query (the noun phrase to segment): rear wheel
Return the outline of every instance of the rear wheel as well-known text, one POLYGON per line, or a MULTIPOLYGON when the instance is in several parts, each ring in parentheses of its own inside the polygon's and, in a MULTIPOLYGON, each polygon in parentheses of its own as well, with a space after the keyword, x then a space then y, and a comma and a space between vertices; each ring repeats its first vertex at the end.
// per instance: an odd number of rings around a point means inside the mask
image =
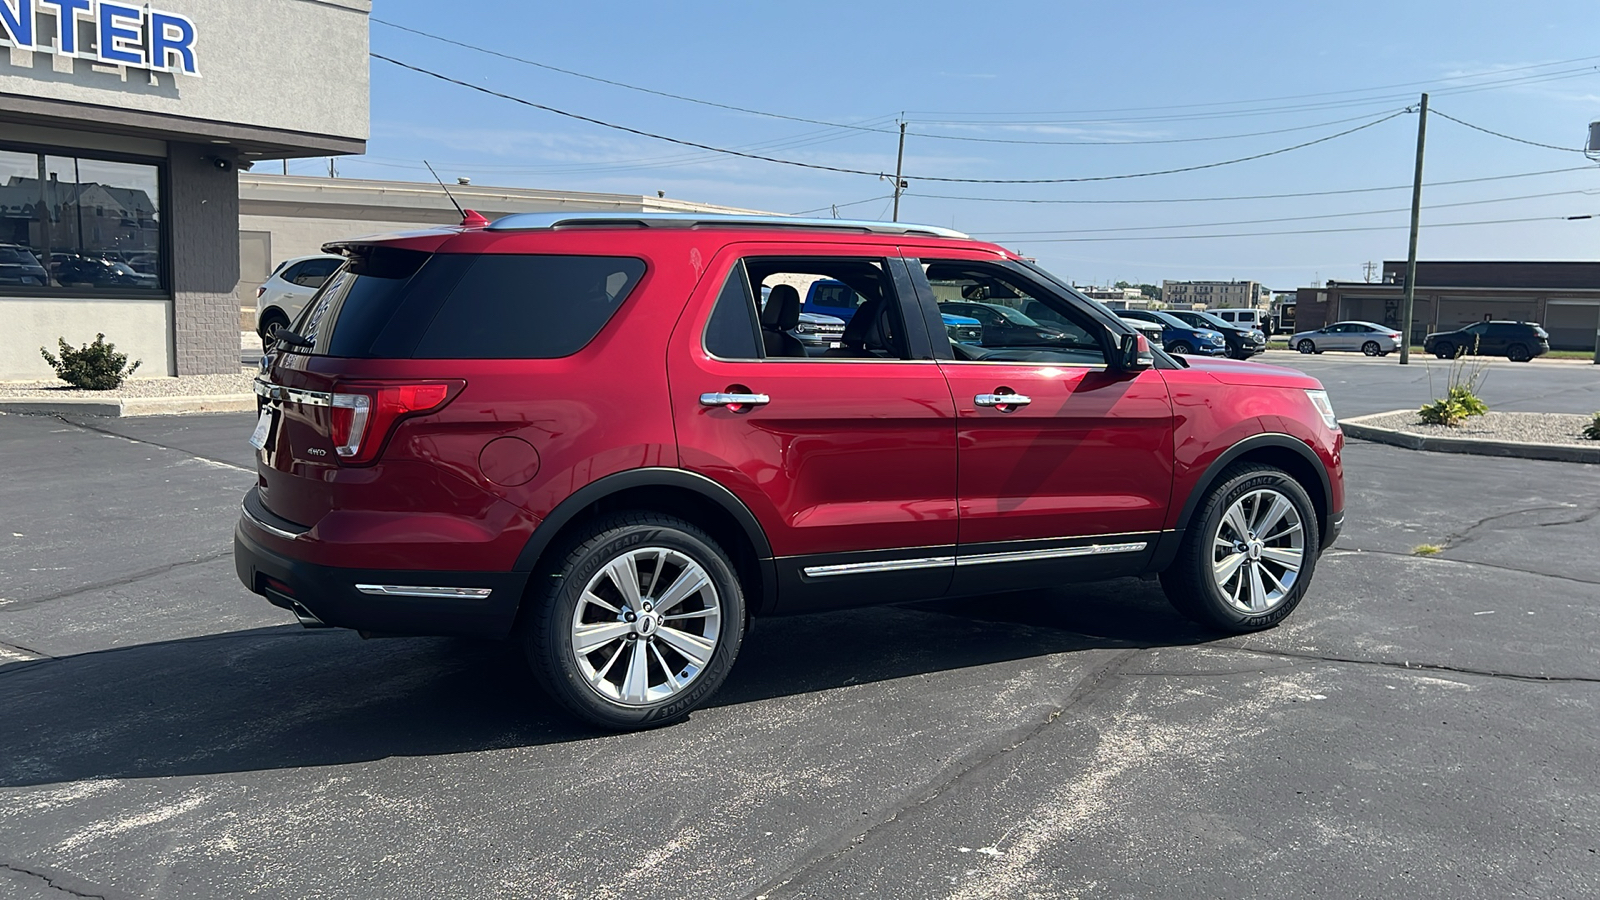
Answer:
POLYGON ((1382 355, 1383 352, 1377 342, 1373 341, 1368 341, 1363 344, 1361 349, 1364 354, 1369 357, 1376 357, 1382 355))
POLYGON ((1311 354, 1316 352, 1315 343, 1310 339, 1303 339, 1297 344, 1296 349, 1303 354, 1311 354))
POLYGON ((1191 522, 1173 565, 1160 576, 1164 592, 1174 607, 1197 623, 1227 632, 1244 633, 1272 627, 1289 615, 1301 600, 1310 583, 1317 558, 1319 537, 1314 509, 1304 489, 1283 470, 1261 464, 1243 463, 1230 467, 1207 494, 1191 522))
POLYGON ((686 716, 713 695, 729 672, 741 644, 745 613, 742 591, 727 555, 708 535, 683 520, 652 512, 631 512, 603 518, 577 536, 555 562, 535 575, 522 628, 522 643, 536 678, 549 694, 575 716, 605 728, 632 729, 666 724, 686 716))
POLYGON ((1513 344, 1508 347, 1507 354, 1509 360, 1516 362, 1526 362, 1531 360, 1532 356, 1527 346, 1522 344, 1513 344))
POLYGON ((1177 341, 1167 347, 1167 351, 1172 354, 1187 355, 1193 353, 1193 349, 1188 343, 1181 341, 1177 341))
POLYGON ((288 318, 281 310, 271 309, 262 314, 258 324, 258 334, 264 342, 271 340, 274 332, 279 328, 289 326, 288 318))

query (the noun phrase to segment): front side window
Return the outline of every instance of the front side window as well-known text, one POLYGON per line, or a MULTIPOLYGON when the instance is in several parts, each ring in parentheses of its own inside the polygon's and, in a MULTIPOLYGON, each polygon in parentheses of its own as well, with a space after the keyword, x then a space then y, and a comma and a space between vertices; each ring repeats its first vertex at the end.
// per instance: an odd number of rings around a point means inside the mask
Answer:
POLYGON ((163 292, 166 286, 162 263, 161 170, 158 165, 49 154, 0 148, 0 286, 67 294, 143 295, 163 292))
POLYGON ((1104 329, 1070 302, 1002 267, 982 262, 922 259, 924 273, 941 312, 975 318, 984 326, 980 342, 950 342, 956 360, 1090 364, 1105 364, 1105 352, 1099 336, 1104 329))

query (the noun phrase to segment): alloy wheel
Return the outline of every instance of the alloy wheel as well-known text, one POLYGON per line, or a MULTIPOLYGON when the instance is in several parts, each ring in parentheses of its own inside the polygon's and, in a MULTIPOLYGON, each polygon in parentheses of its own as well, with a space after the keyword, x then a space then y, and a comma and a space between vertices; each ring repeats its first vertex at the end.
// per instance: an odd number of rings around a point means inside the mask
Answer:
POLYGON ((1235 500, 1221 520, 1212 543, 1212 564, 1214 581, 1225 602, 1236 611, 1252 615, 1263 614, 1281 603, 1294 588, 1305 559, 1305 530, 1298 511, 1288 497, 1276 490, 1265 488, 1249 492, 1235 500))
POLYGON ((631 706, 651 705, 676 695, 693 684, 713 658, 721 631, 722 601, 706 568, 685 553, 662 547, 642 547, 622 553, 601 567, 587 584, 575 608, 569 632, 569 646, 589 687, 610 702, 631 706))

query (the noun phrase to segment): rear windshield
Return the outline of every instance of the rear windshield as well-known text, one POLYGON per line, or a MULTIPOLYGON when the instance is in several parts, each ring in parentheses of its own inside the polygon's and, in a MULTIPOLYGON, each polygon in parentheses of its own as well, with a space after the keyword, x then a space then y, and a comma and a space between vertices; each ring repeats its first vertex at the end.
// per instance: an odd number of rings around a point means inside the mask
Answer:
POLYGON ((571 355, 584 347, 601 331, 643 276, 645 263, 626 257, 431 254, 391 248, 376 248, 355 257, 329 280, 296 323, 294 330, 315 343, 310 353, 340 357, 469 359, 556 358, 571 355))

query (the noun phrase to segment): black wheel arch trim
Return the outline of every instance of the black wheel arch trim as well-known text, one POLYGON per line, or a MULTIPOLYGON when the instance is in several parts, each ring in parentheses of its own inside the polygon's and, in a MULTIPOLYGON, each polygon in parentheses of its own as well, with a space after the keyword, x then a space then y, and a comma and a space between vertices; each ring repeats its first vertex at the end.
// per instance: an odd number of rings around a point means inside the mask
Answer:
POLYGON ((715 503, 739 523, 756 552, 759 562, 772 559, 771 546, 755 516, 741 500, 723 485, 703 475, 682 469, 663 467, 651 467, 627 470, 603 477, 577 490, 555 507, 536 529, 519 555, 514 571, 532 571, 555 536, 589 506, 622 491, 644 487, 669 487, 687 489, 715 503))
MULTIPOLYGON (((1330 519, 1343 511, 1331 509, 1332 485, 1325 466, 1315 452, 1303 442, 1290 435, 1275 432, 1254 435, 1237 442, 1209 465, 1185 501, 1176 526, 1178 538, 1187 529, 1201 500, 1216 483, 1229 465, 1251 451, 1268 447, 1288 449, 1299 455, 1318 474, 1323 502, 1319 523, 1319 534, 1326 533, 1330 519)), ((1156 556, 1163 556, 1169 542, 1164 540, 1156 556)), ((1178 542, 1174 539, 1171 543, 1174 552, 1178 542)))

